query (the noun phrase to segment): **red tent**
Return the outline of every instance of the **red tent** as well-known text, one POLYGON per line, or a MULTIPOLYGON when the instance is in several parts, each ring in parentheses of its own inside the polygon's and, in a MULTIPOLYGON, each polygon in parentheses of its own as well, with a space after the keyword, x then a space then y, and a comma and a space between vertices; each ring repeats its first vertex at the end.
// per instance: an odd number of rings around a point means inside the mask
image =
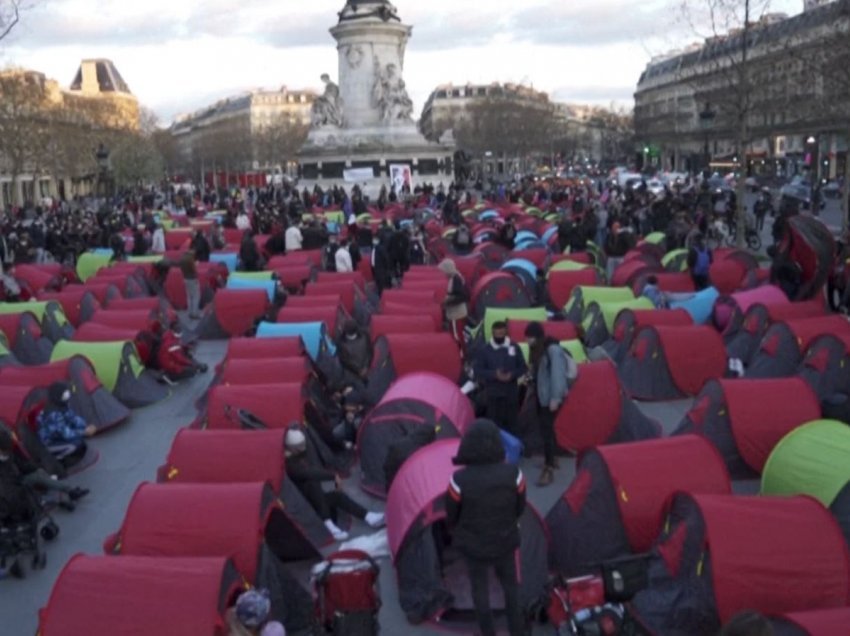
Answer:
POLYGON ((720 451, 734 478, 748 478, 761 473, 770 453, 783 437, 797 427, 821 418, 821 407, 818 398, 804 380, 796 377, 776 379, 742 379, 709 381, 696 398, 693 406, 677 429, 677 433, 695 433, 709 439, 720 451))
POLYGON ((304 287, 308 283, 313 279, 315 272, 314 266, 308 264, 295 265, 271 267, 267 265, 267 269, 275 274, 284 288, 291 292, 300 292, 304 287))
POLYGON ((601 284, 601 276, 598 269, 592 267, 586 269, 571 271, 550 271, 548 275, 548 280, 547 284, 550 300, 553 306, 560 308, 565 307, 571 296, 573 289, 580 286, 596 286, 601 284))
POLYGON ((650 266, 642 258, 635 258, 630 260, 624 260, 614 271, 611 278, 611 285, 615 287, 625 287, 632 286, 639 277, 663 271, 659 263, 657 267, 650 266))
POLYGON ((102 325, 106 327, 116 328, 131 329, 156 333, 162 328, 159 319, 159 312, 156 310, 136 309, 132 310, 119 310, 118 309, 101 309, 94 312, 88 322, 98 325, 102 325))
POLYGON ((778 322, 774 323, 768 328, 751 360, 747 373, 748 377, 763 378, 788 376, 796 373, 806 351, 813 342, 823 335, 832 335, 839 338, 850 338, 850 322, 843 316, 831 314, 824 316, 778 322))
POLYGON ((306 357, 298 357, 285 358, 241 359, 226 359, 222 364, 222 370, 218 379, 218 384, 229 385, 244 385, 272 383, 303 384, 310 376, 312 371, 306 357))
POLYGON ((20 264, 15 266, 11 273, 16 280, 23 286, 27 287, 33 295, 37 295, 45 291, 57 291, 61 289, 63 284, 60 266, 46 268, 40 265, 20 264))
POLYGON ((285 428, 294 422, 301 423, 304 419, 304 407, 303 384, 277 384, 239 385, 231 386, 219 385, 211 388, 208 394, 207 412, 200 420, 200 426, 209 429, 234 429, 240 426, 237 413, 240 409, 248 411, 270 428, 285 428))
POLYGON ((712 494, 729 494, 731 490, 730 480, 720 456, 712 445, 700 437, 689 435, 672 438, 596 447, 581 455, 576 476, 566 491, 547 515, 546 522, 553 536, 570 538, 550 545, 551 560, 559 572, 568 576, 583 574, 589 564, 650 550, 664 523, 664 510, 670 496, 679 491, 712 494))
POLYGON ((656 633, 669 633, 674 624, 679 633, 710 633, 741 611, 752 610, 766 614, 846 607, 850 602, 850 569, 846 542, 834 518, 817 500, 807 497, 756 497, 713 495, 692 495, 681 493, 673 498, 669 507, 668 524, 655 549, 656 561, 649 587, 635 598, 634 607, 649 629, 656 633), (703 579, 708 573, 710 582, 703 579))
POLYGON ((469 287, 474 286, 478 279, 487 273, 487 269, 484 257, 479 254, 474 254, 467 256, 448 256, 455 264, 458 271, 464 279, 469 287))
POLYGON ((715 249, 713 261, 709 273, 711 283, 721 295, 729 295, 737 291, 755 287, 759 284, 758 263, 752 255, 747 252, 736 250, 723 251, 715 249))
POLYGON ((573 452, 577 452, 601 444, 636 440, 658 437, 659 431, 656 424, 641 414, 624 394, 617 376, 617 369, 609 360, 580 364, 578 377, 570 390, 566 400, 556 416, 555 425, 556 440, 561 448, 573 452))
POLYGON ((705 326, 647 326, 638 331, 630 348, 619 367, 620 375, 627 390, 636 398, 650 400, 674 399, 697 394, 707 380, 724 377, 727 366, 727 356, 722 338, 715 329, 705 326))
POLYGON ((157 484, 143 483, 136 490, 129 503, 121 528, 104 541, 104 552, 113 555, 148 557, 230 557, 239 572, 251 582, 256 580, 258 562, 266 528, 274 511, 281 509, 268 485, 263 483, 209 484, 157 484))
POLYGON ((330 294, 326 295, 318 295, 304 296, 292 295, 288 297, 284 306, 285 309, 294 308, 302 309, 304 308, 327 307, 329 306, 338 307, 342 305, 342 297, 338 294, 330 294))
POLYGON ((239 337, 229 340, 224 360, 243 359, 279 358, 302 357, 306 355, 301 338, 281 338, 259 339, 243 337, 239 337))
POLYGON ((648 276, 655 276, 658 281, 658 286, 661 291, 668 293, 692 293, 696 292, 692 276, 686 272, 654 272, 639 275, 635 280, 632 288, 635 294, 639 296, 647 282, 648 276))
POLYGON ((487 307, 514 308, 527 308, 533 305, 528 291, 520 278, 509 272, 500 271, 488 274, 479 279, 471 292, 470 315, 479 320, 483 319, 487 307))
POLYGON ((430 372, 444 377, 453 382, 458 382, 461 372, 461 358, 457 342, 447 333, 429 333, 416 335, 400 334, 390 334, 381 338, 376 341, 372 373, 380 373, 385 369, 396 372, 389 377, 398 378, 410 373, 419 372, 430 372))
POLYGON ((242 336, 252 328, 257 320, 265 316, 269 307, 269 298, 267 292, 262 289, 220 289, 216 293, 211 306, 206 309, 201 321, 197 327, 197 334, 204 339, 218 339, 236 336, 242 336))
POLYGON ((112 300, 116 300, 122 298, 121 291, 113 284, 109 282, 94 282, 88 281, 83 284, 84 289, 92 293, 101 306, 106 306, 112 300))
POLYGON ((66 382, 72 387, 70 407, 88 423, 95 426, 100 430, 107 429, 125 420, 130 414, 130 410, 120 402, 102 385, 89 361, 85 357, 77 355, 61 361, 35 366, 5 366, 0 369, 0 385, 5 389, 10 386, 47 388, 54 382, 66 382))
POLYGON ((285 255, 280 255, 272 257, 268 262, 267 267, 271 270, 296 266, 310 265, 312 267, 321 268, 322 262, 322 250, 302 250, 291 252, 285 255))
POLYGON ((138 281, 135 275, 124 273, 110 273, 108 274, 99 274, 89 279, 86 284, 111 284, 116 286, 123 297, 133 298, 140 297, 146 297, 146 291, 138 281))
POLYGON ((240 575, 227 558, 208 558, 100 557, 77 554, 66 564, 55 583, 46 607, 40 613, 39 635, 44 636, 79 636, 83 634, 101 634, 113 636, 155 635, 160 636, 225 636, 224 614, 240 591, 240 575))
POLYGON ((337 282, 309 283, 305 289, 305 295, 309 296, 334 295, 338 294, 341 298, 343 307, 349 315, 354 315, 355 301, 356 295, 355 288, 350 282, 342 281, 337 282))
POLYGON ((87 320, 99 308, 100 304, 94 294, 88 289, 80 285, 67 286, 62 292, 42 292, 37 296, 40 301, 54 300, 60 304, 69 322, 75 327, 87 320))
POLYGON ((185 228, 167 230, 165 233, 165 244, 167 250, 181 250, 188 249, 192 234, 191 229, 185 228))
POLYGON ((407 334, 434 333, 438 331, 438 326, 433 322, 433 317, 425 315, 416 316, 414 315, 398 315, 376 314, 372 316, 370 324, 370 334, 373 341, 381 336, 389 334, 407 334))
POLYGON ((327 331, 333 338, 342 327, 342 323, 345 318, 344 310, 338 305, 328 305, 321 307, 293 307, 288 305, 283 307, 278 311, 276 322, 281 323, 305 323, 320 322, 324 323, 327 331))
POLYGON ((414 317, 423 316, 429 318, 435 326, 443 327, 443 307, 435 302, 426 303, 422 303, 415 305, 405 303, 389 302, 382 301, 381 308, 381 313, 385 315, 396 316, 410 316, 414 317))
POLYGON ((30 385, 24 386, 3 384, 0 393, 0 420, 15 429, 20 425, 34 425, 36 417, 47 400, 47 394, 43 387, 38 387, 30 385))
POLYGON ((188 483, 233 483, 268 482, 275 492, 281 492, 285 476, 284 445, 285 429, 273 429, 262 431, 214 430, 203 431, 182 429, 175 436, 165 464, 158 470, 157 479, 161 482, 188 483))
POLYGON ((30 365, 48 363, 54 345, 44 334, 35 315, 30 312, 26 311, 21 313, 9 314, 0 314, 0 333, 4 334, 8 343, 11 352, 20 363, 30 365))
POLYGON ((319 272, 317 276, 316 282, 321 285, 326 283, 330 283, 334 284, 343 282, 344 283, 356 285, 364 294, 366 290, 366 282, 363 276, 360 272, 346 272, 342 273, 334 272, 319 272))
POLYGON ((545 248, 540 247, 512 251, 510 257, 513 259, 522 259, 527 260, 534 264, 537 269, 546 269, 546 262, 550 252, 545 248))
POLYGON ((110 310, 123 311, 131 310, 134 311, 139 310, 156 311, 164 324, 173 324, 176 320, 176 314, 164 297, 144 297, 129 299, 118 298, 110 300, 103 308, 110 310))
POLYGON ((89 321, 83 324, 75 331, 72 340, 76 342, 114 342, 125 341, 133 343, 140 359, 146 366, 149 362, 154 343, 152 332, 131 328, 125 328, 111 327, 89 321))
POLYGON ((405 288, 392 288, 384 291, 381 296, 381 309, 383 312, 383 306, 388 303, 399 304, 406 304, 415 305, 436 303, 437 299, 436 295, 432 290, 410 291, 405 288))

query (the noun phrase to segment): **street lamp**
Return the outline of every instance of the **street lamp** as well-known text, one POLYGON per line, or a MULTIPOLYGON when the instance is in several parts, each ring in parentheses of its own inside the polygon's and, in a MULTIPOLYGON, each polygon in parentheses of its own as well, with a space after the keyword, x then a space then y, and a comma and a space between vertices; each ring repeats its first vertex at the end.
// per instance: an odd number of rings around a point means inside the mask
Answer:
POLYGON ((704 172, 706 178, 710 177, 710 160, 711 158, 709 144, 709 136, 716 114, 711 108, 709 103, 707 102, 704 109, 699 114, 700 125, 704 133, 704 163, 705 167, 704 172))

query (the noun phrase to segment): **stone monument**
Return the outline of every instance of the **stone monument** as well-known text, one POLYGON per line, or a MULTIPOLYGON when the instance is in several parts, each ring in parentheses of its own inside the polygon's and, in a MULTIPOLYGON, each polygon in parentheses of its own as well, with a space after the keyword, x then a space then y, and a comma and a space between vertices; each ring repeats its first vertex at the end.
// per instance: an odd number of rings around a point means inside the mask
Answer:
POLYGON ((408 94, 403 77, 405 49, 413 28, 402 23, 394 6, 387 0, 349 0, 339 14, 339 22, 329 31, 337 42, 339 85, 333 83, 327 73, 321 76, 326 90, 313 104, 311 130, 299 154, 302 184, 308 187, 315 183, 356 183, 372 192, 400 174, 407 174, 412 186, 420 182, 451 181, 455 146, 450 137, 439 143, 429 142, 422 136, 413 120, 413 104, 408 94))

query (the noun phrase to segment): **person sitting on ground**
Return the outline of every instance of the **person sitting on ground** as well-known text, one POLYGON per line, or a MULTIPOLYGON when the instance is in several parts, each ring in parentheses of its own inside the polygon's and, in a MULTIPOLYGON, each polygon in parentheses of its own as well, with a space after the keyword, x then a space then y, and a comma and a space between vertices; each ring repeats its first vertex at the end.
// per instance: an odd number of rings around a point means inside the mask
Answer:
POLYGON ((340 529, 337 525, 339 510, 364 521, 372 528, 378 528, 384 525, 384 514, 376 512, 370 512, 352 499, 342 489, 342 481, 339 475, 323 467, 315 451, 308 442, 308 438, 298 424, 292 424, 285 435, 286 469, 288 476, 324 522, 325 526, 336 541, 344 541, 348 539, 348 533, 340 529), (335 483, 335 490, 326 493, 322 485, 328 482, 335 483))
POLYGON ((354 381, 355 384, 361 384, 366 382, 373 358, 374 353, 371 340, 368 335, 363 332, 355 321, 347 320, 343 327, 343 333, 337 340, 336 344, 337 356, 347 382, 354 381))
POLYGON ((156 368, 163 372, 165 381, 171 384, 178 381, 190 378, 197 374, 206 372, 208 368, 206 364, 197 362, 193 357, 188 347, 183 344, 180 333, 167 329, 161 336, 154 358, 156 368))
POLYGON ((68 467, 83 458, 87 449, 85 438, 93 436, 97 431, 95 426, 86 424, 85 420, 75 413, 69 406, 71 395, 70 385, 63 382, 54 382, 48 389, 48 403, 37 418, 39 438, 49 451, 68 467))
POLYGON ((334 438, 344 446, 347 450, 353 448, 357 438, 358 431, 362 422, 364 414, 367 408, 368 401, 361 391, 353 389, 341 398, 340 402, 341 408, 341 420, 333 429, 334 438))
POLYGON ((654 275, 650 275, 647 280, 642 290, 641 295, 652 302, 656 309, 664 309, 668 307, 668 303, 666 295, 659 287, 659 283, 658 278, 654 275))
POLYGON ((265 589, 251 589, 240 594, 234 606, 228 609, 226 616, 226 620, 229 631, 228 636, 286 636, 286 631, 282 624, 276 621, 268 621, 271 610, 270 593, 265 589))

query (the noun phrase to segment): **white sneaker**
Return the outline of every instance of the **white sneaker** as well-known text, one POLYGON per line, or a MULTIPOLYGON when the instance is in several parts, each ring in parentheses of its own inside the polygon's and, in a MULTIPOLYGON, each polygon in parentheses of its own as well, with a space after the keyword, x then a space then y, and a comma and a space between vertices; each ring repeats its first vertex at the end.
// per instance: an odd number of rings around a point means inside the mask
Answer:
POLYGON ((346 541, 349 537, 348 533, 342 530, 335 525, 332 520, 328 519, 329 520, 325 520, 324 524, 333 537, 335 541, 341 542, 346 541))
POLYGON ((375 512, 368 512, 365 517, 364 521, 372 528, 379 528, 385 525, 385 516, 383 513, 375 512))

